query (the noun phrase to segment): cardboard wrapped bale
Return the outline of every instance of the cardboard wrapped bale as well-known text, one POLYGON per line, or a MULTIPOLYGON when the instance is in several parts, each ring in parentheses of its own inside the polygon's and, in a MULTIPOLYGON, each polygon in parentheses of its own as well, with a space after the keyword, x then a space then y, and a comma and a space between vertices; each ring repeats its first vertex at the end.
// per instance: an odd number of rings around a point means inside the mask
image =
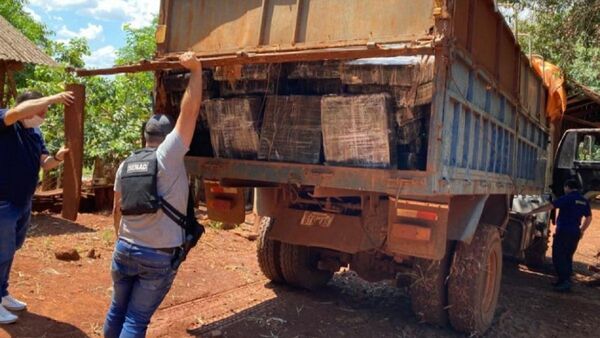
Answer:
POLYGON ((249 81, 218 82, 221 96, 226 97, 238 96, 259 95, 271 95, 275 93, 276 82, 272 81, 261 81, 247 80, 249 81))
POLYGON ((282 74, 281 68, 281 64, 250 64, 246 65, 221 66, 215 68, 213 76, 218 85, 221 96, 227 97, 236 96, 257 95, 274 94, 282 74))
POLYGON ((395 132, 391 99, 388 94, 373 94, 371 95, 341 96, 329 96, 323 97, 321 104, 323 139, 326 164, 375 168, 396 168, 396 151, 395 132))
POLYGON ((320 96, 334 94, 342 94, 343 90, 343 86, 340 79, 324 79, 320 80, 308 79, 291 79, 286 81, 285 86, 282 91, 289 95, 316 95, 320 96))
POLYGON ((322 61, 318 62, 301 62, 292 64, 288 76, 289 79, 341 79, 341 71, 340 71, 342 63, 339 61, 322 61))
POLYGON ((274 161, 294 162, 316 164, 321 162, 322 135, 321 130, 321 96, 297 96, 269 96, 266 100, 263 124, 261 129, 260 148, 258 158, 263 160, 274 161))
POLYGON ((424 106, 420 106, 409 108, 400 108, 396 110, 395 117, 398 128, 398 134, 397 141, 399 145, 406 145, 412 143, 419 138, 425 133, 424 127, 429 115, 430 105, 426 105, 424 106))
POLYGON ((278 77, 281 71, 281 64, 248 64, 246 65, 216 66, 213 75, 215 81, 237 81, 241 80, 264 81, 270 80, 274 77, 278 77))
POLYGON ((211 143, 216 157, 221 158, 244 159, 256 159, 259 147, 259 133, 258 135, 261 106, 261 99, 253 97, 247 97, 243 98, 219 99, 205 101, 203 104, 210 130, 211 143))
POLYGON ((393 98, 395 106, 399 108, 402 107, 410 107, 432 103, 433 92, 431 83, 427 83, 412 87, 377 85, 347 85, 346 88, 347 92, 351 94, 364 94, 387 93, 393 98))
POLYGON ((376 58, 360 59, 345 63, 341 72, 343 84, 351 85, 382 85, 411 87, 416 84, 417 85, 432 82, 434 74, 433 57, 421 57, 417 56, 409 57, 400 57, 376 58))

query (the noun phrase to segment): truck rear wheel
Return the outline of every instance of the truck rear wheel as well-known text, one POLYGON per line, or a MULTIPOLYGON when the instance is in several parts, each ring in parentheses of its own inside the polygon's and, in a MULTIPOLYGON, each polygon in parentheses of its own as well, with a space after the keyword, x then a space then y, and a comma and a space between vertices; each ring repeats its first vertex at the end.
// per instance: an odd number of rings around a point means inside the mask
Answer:
POLYGON ((317 269, 319 257, 311 248, 303 246, 281 243, 280 253, 281 269, 283 277, 288 283, 294 286, 311 290, 317 289, 327 284, 333 275, 334 272, 317 269))
POLYGON ((446 326, 448 322, 447 304, 448 300, 447 295, 447 278, 449 271, 451 253, 449 249, 448 252, 442 260, 437 260, 416 259, 413 268, 413 279, 410 286, 409 291, 413 313, 422 321, 433 325, 446 326))
POLYGON ((281 244, 279 241, 268 239, 267 235, 273 224, 273 220, 269 217, 261 217, 259 223, 260 228, 257 243, 257 255, 259 267, 266 277, 273 282, 278 283, 285 282, 281 271, 280 256, 280 248, 281 244))
POLYGON ((529 247, 524 251, 525 261, 525 265, 529 268, 539 268, 543 266, 545 261, 546 254, 548 247, 548 237, 536 237, 533 241, 529 247))
POLYGON ((455 253, 448 282, 448 290, 449 318, 452 325, 456 330, 471 334, 481 334, 487 330, 492 322, 497 304, 500 287, 502 268, 502 251, 499 231, 495 227, 488 225, 480 225, 477 230, 470 244, 458 243, 455 253))

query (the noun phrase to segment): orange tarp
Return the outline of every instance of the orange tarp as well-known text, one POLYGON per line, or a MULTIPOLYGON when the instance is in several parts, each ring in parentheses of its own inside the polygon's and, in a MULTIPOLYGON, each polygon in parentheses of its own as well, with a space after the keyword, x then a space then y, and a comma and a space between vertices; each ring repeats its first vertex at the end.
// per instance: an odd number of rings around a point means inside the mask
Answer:
POLYGON ((565 81, 561 69, 557 66, 545 61, 540 57, 534 56, 531 60, 534 70, 542 77, 545 84, 548 88, 548 99, 546 109, 546 113, 552 122, 561 119, 566 109, 567 101, 567 96, 565 86, 565 81))

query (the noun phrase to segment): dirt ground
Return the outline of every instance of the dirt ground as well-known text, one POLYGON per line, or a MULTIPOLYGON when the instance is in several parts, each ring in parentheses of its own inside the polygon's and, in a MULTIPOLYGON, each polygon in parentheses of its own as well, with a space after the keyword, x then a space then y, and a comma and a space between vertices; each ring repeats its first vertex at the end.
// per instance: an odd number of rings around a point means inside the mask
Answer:
MULTIPOLYGON (((433 327, 420 323, 411 312, 407 289, 391 287, 388 283, 368 284, 349 272, 339 272, 324 290, 311 293, 268 283, 259 271, 255 257, 255 240, 250 234, 251 225, 228 231, 209 228, 199 245, 181 267, 173 287, 153 319, 149 333, 150 337, 416 337, 461 337, 450 329, 433 327)), ((19 323, 0 327, 0 337, 101 337, 103 319, 109 304, 111 293, 109 269, 114 238, 111 218, 107 215, 81 214, 76 223, 66 221, 53 214, 41 213, 33 217, 28 239, 17 255, 12 272, 10 292, 29 303, 29 310, 21 314, 19 323), (57 260, 54 253, 64 249, 76 249, 82 259, 68 262, 57 260)), ((571 294, 558 294, 551 291, 552 272, 549 257, 547 270, 532 272, 516 263, 505 261, 500 302, 493 325, 485 335, 489 337, 597 337, 599 333, 600 289, 577 284, 571 294)), ((593 256, 600 250, 600 205, 594 209, 595 221, 581 243, 576 258, 577 280, 585 280, 587 265, 598 262, 593 256)))

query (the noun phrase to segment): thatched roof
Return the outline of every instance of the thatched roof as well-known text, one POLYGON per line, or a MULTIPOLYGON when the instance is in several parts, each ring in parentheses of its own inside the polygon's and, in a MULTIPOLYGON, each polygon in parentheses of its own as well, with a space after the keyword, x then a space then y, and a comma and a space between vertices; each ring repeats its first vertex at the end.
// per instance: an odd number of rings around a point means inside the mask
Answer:
POLYGON ((53 66, 57 66, 57 64, 54 60, 44 53, 32 42, 0 15, 0 61, 12 61, 53 66))

